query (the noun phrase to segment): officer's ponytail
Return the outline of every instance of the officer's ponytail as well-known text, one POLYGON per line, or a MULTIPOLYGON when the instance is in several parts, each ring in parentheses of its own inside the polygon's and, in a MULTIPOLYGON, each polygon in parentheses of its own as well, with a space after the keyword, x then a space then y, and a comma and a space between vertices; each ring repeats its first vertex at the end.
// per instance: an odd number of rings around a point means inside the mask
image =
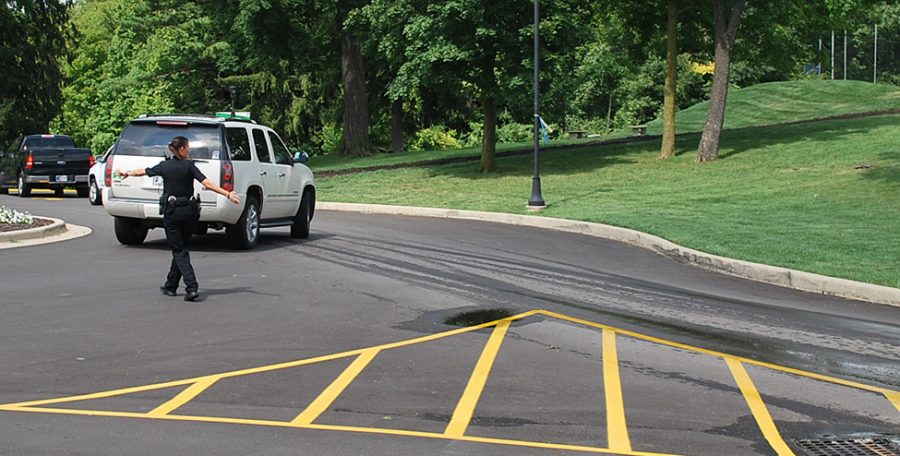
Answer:
POLYGON ((168 146, 168 148, 173 155, 178 156, 178 151, 189 144, 189 140, 185 137, 181 136, 175 136, 171 141, 168 146))

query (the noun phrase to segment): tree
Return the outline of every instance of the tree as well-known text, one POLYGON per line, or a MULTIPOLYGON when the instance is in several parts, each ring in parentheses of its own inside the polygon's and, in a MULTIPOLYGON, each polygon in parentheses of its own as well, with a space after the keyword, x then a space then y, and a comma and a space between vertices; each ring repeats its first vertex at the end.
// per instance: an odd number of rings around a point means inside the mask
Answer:
POLYGON ((390 109, 391 151, 398 152, 405 149, 404 126, 404 100, 414 96, 415 88, 403 85, 397 78, 398 73, 404 62, 404 51, 407 45, 404 31, 413 12, 413 5, 407 0, 373 0, 362 7, 351 11, 345 25, 350 27, 358 36, 365 37, 359 41, 363 53, 374 69, 369 78, 383 83, 378 87, 384 87, 383 96, 387 99, 390 109))
POLYGON ((729 79, 732 49, 734 45, 742 14, 746 5, 746 0, 736 0, 729 10, 726 4, 726 0, 715 0, 714 4, 715 20, 715 66, 708 113, 698 150, 696 161, 701 163, 718 159, 719 143, 723 126, 729 79))
POLYGON ((659 158, 664 159, 673 156, 675 152, 675 144, 676 126, 675 122, 676 102, 677 70, 677 58, 678 50, 677 45, 678 5, 677 0, 668 0, 666 35, 667 39, 666 56, 666 73, 664 93, 663 122, 663 131, 661 148, 659 158))
POLYGON ((340 31, 341 41, 341 70, 344 93, 343 126, 343 136, 340 144, 335 152, 339 154, 359 157, 371 155, 375 150, 369 136, 369 118, 365 68, 362 54, 351 31, 345 28, 340 31))
POLYGON ((0 65, 4 70, 4 76, 0 80, 0 139, 5 144, 12 141, 16 136, 32 133, 47 132, 51 121, 58 113, 62 103, 60 61, 65 59, 66 51, 65 37, 69 31, 67 26, 68 12, 68 3, 55 0, 9 0, 0 7, 0 65))

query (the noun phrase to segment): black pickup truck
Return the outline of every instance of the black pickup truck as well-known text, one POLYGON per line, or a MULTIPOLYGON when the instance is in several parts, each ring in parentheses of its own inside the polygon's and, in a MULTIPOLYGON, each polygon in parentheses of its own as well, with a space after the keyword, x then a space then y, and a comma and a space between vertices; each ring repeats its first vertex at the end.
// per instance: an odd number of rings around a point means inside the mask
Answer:
POLYGON ((94 162, 94 158, 90 150, 75 147, 74 142, 70 136, 42 134, 44 135, 30 135, 20 138, 5 151, 0 151, 0 194, 8 194, 10 188, 16 188, 20 197, 28 197, 33 188, 46 188, 55 190, 57 195, 62 195, 65 186, 75 186, 79 197, 87 197, 89 192, 89 171, 94 162))

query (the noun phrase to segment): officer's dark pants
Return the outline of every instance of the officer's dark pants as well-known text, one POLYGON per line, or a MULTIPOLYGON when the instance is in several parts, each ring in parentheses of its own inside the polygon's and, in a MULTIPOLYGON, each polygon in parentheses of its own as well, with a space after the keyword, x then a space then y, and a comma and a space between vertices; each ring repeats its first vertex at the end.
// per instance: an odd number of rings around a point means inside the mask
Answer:
POLYGON ((164 218, 164 225, 166 237, 171 246, 173 257, 170 269, 164 287, 169 290, 175 291, 183 277, 186 292, 197 291, 198 285, 194 271, 190 261, 189 248, 190 242, 198 221, 198 216, 189 205, 176 207, 171 213, 167 213, 164 218))

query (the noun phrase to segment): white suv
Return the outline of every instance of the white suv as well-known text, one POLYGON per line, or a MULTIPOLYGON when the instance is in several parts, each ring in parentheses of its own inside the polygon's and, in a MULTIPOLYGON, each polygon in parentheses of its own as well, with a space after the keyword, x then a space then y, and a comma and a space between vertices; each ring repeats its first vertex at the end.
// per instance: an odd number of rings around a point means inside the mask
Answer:
POLYGON ((126 127, 106 159, 102 202, 108 213, 114 217, 116 238, 123 244, 134 245, 144 242, 148 229, 163 226, 158 200, 163 192, 161 178, 144 176, 118 180, 113 177, 114 169, 131 169, 151 167, 171 156, 167 146, 175 136, 184 136, 190 141, 190 157, 206 177, 226 190, 234 190, 240 196, 241 204, 232 204, 226 198, 204 188, 195 182, 195 194, 200 195, 201 209, 198 233, 205 233, 207 229, 224 229, 237 248, 252 249, 257 242, 260 228, 290 226, 292 238, 307 238, 315 209, 315 189, 312 171, 303 164, 309 157, 304 153, 291 154, 278 135, 271 129, 251 121, 200 115, 141 115, 126 127))

